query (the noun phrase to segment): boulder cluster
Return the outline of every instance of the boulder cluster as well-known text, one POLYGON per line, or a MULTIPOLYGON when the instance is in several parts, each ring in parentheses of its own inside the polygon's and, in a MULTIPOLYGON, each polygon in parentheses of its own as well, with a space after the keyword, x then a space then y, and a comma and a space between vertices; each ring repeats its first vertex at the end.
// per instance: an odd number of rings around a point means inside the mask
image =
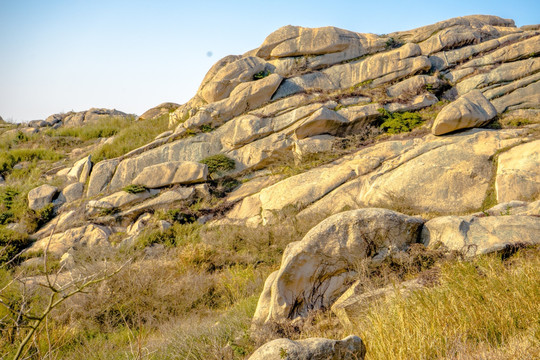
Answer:
MULTIPOLYGON (((295 321, 318 309, 331 309, 346 323, 349 309, 365 299, 351 282, 355 275, 354 264, 364 259, 376 263, 406 250, 418 242, 429 248, 441 245, 469 256, 496 251, 517 244, 536 244, 540 243, 540 26, 516 27, 513 21, 494 16, 475 15, 451 19, 412 30, 383 35, 363 34, 332 27, 314 29, 288 25, 270 34, 256 50, 223 58, 210 69, 193 98, 183 105, 164 103, 140 116, 142 120, 169 113, 170 130, 146 145, 120 157, 93 163, 90 157, 79 159, 70 167, 56 170, 51 177, 65 179, 62 188, 44 184, 28 193, 29 208, 37 210, 53 202, 57 218, 37 232, 31 250, 43 250, 53 232, 49 251, 61 256, 75 246, 112 246, 108 239, 112 233, 125 232, 123 244, 132 244, 156 210, 187 205, 208 193, 207 183, 225 175, 241 180, 239 186, 227 196, 223 217, 199 219, 212 225, 233 224, 260 226, 275 222, 283 211, 293 209, 298 220, 323 215, 327 217, 300 241, 288 245, 279 269, 268 277, 253 320, 254 328, 273 322, 295 321), (341 156, 290 177, 266 169, 269 165, 289 157, 302 161, 313 154, 332 153, 341 140, 380 129, 381 114, 396 118, 413 112, 429 118, 410 136, 384 137, 382 141, 365 142, 341 156), (219 156, 232 162, 226 170, 216 172, 206 159, 219 156), (521 126, 495 126, 518 119, 521 126)), ((363 359, 366 347, 357 336, 341 340, 311 339, 297 342, 285 339, 275 340, 256 351, 250 359, 363 359)), ((105 116, 128 116, 122 112, 93 109, 86 112, 55 115, 29 126, 78 126, 105 116)), ((417 287, 415 282, 403 285, 405 289, 417 287)))

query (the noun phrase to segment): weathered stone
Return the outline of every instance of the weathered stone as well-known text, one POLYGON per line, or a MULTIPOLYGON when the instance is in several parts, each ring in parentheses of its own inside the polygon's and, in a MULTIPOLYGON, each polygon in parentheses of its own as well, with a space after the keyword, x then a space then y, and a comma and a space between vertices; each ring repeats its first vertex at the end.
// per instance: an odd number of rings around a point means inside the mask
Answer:
POLYGON ((267 118, 262 118, 252 115, 246 115, 234 119, 228 122, 220 128, 220 131, 226 135, 219 138, 225 146, 230 149, 234 149, 249 143, 255 140, 270 134, 273 133, 273 128, 271 119, 267 118))
POLYGON ((89 156, 82 159, 78 160, 67 174, 68 179, 80 182, 85 183, 90 173, 92 167, 91 156, 89 156))
POLYGON ((439 51, 461 47, 467 45, 476 43, 489 36, 489 34, 483 33, 482 28, 478 29, 473 29, 468 26, 459 25, 444 29, 443 29, 419 44, 422 50, 422 54, 427 55, 435 53, 439 51))
POLYGON ((180 105, 175 103, 167 102, 160 104, 148 110, 141 115, 140 114, 139 120, 152 120, 158 118, 162 116, 167 115, 177 109, 180 105))
POLYGON ((339 52, 345 50, 353 44, 359 45, 366 48, 366 54, 371 47, 377 47, 377 36, 372 34, 360 34, 345 30, 333 27, 311 28, 306 28, 288 25, 277 30, 267 37, 257 52, 257 56, 265 59, 287 57, 306 55, 318 55, 339 52))
POLYGON ((296 95, 279 100, 257 109, 251 111, 250 114, 262 118, 267 117, 271 117, 279 115, 285 112, 300 108, 303 105, 307 103, 315 97, 313 95, 303 94, 296 95))
POLYGON ((308 157, 310 155, 319 153, 330 152, 333 148, 336 138, 332 136, 328 135, 319 135, 299 140, 294 143, 293 147, 293 151, 297 159, 301 160, 308 157))
POLYGON ((498 113, 503 113, 504 111, 525 108, 540 108, 540 80, 535 82, 501 97, 494 99, 492 102, 498 113))
POLYGON ((498 204, 491 208, 471 215, 476 217, 491 216, 521 215, 540 216, 540 200, 535 201, 530 203, 525 201, 514 200, 507 202, 498 204))
POLYGON ((28 194, 28 203, 29 203, 28 207, 33 210, 39 210, 52 202, 53 198, 59 190, 55 187, 47 184, 45 184, 31 190, 28 194))
POLYGON ((502 250, 509 246, 522 245, 535 245, 540 243, 540 218, 535 216, 510 216, 467 217, 451 216, 435 218, 425 223, 422 233, 422 242, 429 248, 433 248, 442 244, 449 250, 460 251, 468 256, 473 256, 502 250))
POLYGON ((342 340, 333 340, 321 338, 310 338, 302 340, 293 341, 288 339, 277 339, 267 343, 255 351, 249 358, 249 360, 347 360, 363 360, 366 352, 365 346, 359 337, 351 335, 342 340))
POLYGON ((49 253, 58 256, 60 256, 70 249, 73 248, 103 246, 110 246, 108 239, 112 231, 107 227, 91 224, 80 227, 71 229, 59 234, 55 234, 50 237, 48 236, 37 241, 27 250, 31 252, 44 251, 46 248, 49 253))
POLYGON ((272 175, 270 176, 263 176, 255 178, 247 182, 243 183, 237 188, 235 190, 228 194, 226 200, 230 202, 234 202, 259 192, 261 190, 274 184, 280 180, 283 177, 279 175, 272 175))
POLYGON ((514 200, 528 201, 540 199, 540 140, 536 140, 525 144, 520 145, 500 154, 498 158, 498 163, 496 183, 497 202, 508 202, 514 200))
POLYGON ((92 197, 106 190, 110 182, 119 163, 118 159, 112 159, 110 160, 104 160, 99 162, 94 166, 93 170, 90 175, 89 180, 87 192, 86 197, 92 197))
MULTIPOLYGON (((521 79, 517 80, 505 85, 497 86, 488 90, 482 91, 485 97, 490 100, 506 95, 516 90, 526 86, 533 83, 540 81, 540 72, 521 79)), ((507 104, 505 109, 503 111, 510 106, 519 104, 514 100, 512 104, 507 104)), ((516 98, 514 97, 510 97, 506 99, 516 98)), ((519 95, 528 95, 523 93, 519 95)), ((534 104, 530 105, 534 107, 534 104)), ((494 105, 496 108, 498 107, 494 105)), ((538 101, 535 102, 538 103, 538 101)))
POLYGON ((207 165, 195 162, 179 161, 174 161, 146 167, 133 181, 134 184, 142 185, 148 188, 157 188, 175 184, 189 184, 206 181, 208 174, 208 169, 207 165))
POLYGON ((363 103, 369 103, 371 102, 371 98, 362 96, 358 96, 354 97, 351 97, 340 99, 339 102, 341 105, 346 106, 359 105, 363 103))
POLYGON ((388 96, 395 97, 408 97, 413 96, 425 91, 429 85, 432 89, 435 89, 442 85, 442 81, 438 77, 434 76, 422 75, 416 75, 400 82, 387 88, 387 92, 388 96))
POLYGON ((432 128, 433 135, 441 135, 458 130, 468 128, 481 126, 487 123, 497 115, 497 112, 493 105, 486 99, 480 91, 476 90, 470 92, 443 108, 439 113, 436 118, 432 128))
POLYGON ((392 253, 407 249, 410 244, 417 242, 423 222, 420 218, 408 216, 385 209, 362 209, 337 214, 325 220, 308 232, 301 241, 289 244, 284 253, 280 269, 273 277, 273 281, 267 282, 253 319, 254 323, 279 322, 289 319, 306 316, 309 311, 330 307, 333 303, 346 289, 346 284, 355 272, 351 270, 356 262, 368 258, 375 262, 381 261, 392 253))
POLYGON ((183 128, 194 128, 206 125, 218 126, 241 114, 259 107, 270 100, 272 96, 282 81, 282 77, 277 74, 272 74, 259 80, 241 83, 231 92, 229 97, 220 101, 201 107, 196 115, 190 118, 183 123, 183 128))
POLYGON ((429 58, 432 63, 432 66, 437 70, 442 70, 453 67, 475 55, 495 49, 505 44, 516 41, 524 36, 523 34, 510 34, 497 39, 493 39, 474 45, 466 46, 458 49, 440 52, 441 53, 432 54, 429 58))
POLYGON ((82 197, 84 192, 84 183, 77 182, 67 186, 62 190, 62 194, 64 197, 66 202, 69 203, 78 199, 82 197))
POLYGON ((192 187, 180 187, 173 190, 166 191, 162 193, 158 196, 152 199, 146 201, 138 205, 131 207, 118 215, 119 218, 136 216, 142 213, 153 209, 153 210, 172 206, 172 205, 190 200, 195 193, 195 189, 192 187))
POLYGON ((457 92, 461 95, 465 94, 470 91, 483 88, 489 85, 508 82, 528 76, 540 70, 540 58, 532 58, 503 64, 488 72, 470 77, 458 83, 456 86, 457 92))
POLYGON ((84 124, 96 122, 100 120, 106 119, 112 117, 129 118, 133 116, 116 110, 92 108, 88 110, 80 112, 71 112, 66 114, 62 114, 63 119, 62 119, 64 126, 80 126, 84 124))
POLYGON ((257 169, 276 159, 290 154, 290 150, 294 141, 284 133, 277 133, 250 143, 238 149, 226 152, 226 155, 236 161, 236 170, 241 171, 248 168, 252 168, 257 169))
POLYGON ((423 288, 424 286, 419 279, 414 279, 375 290, 364 292, 364 285, 361 281, 357 281, 342 294, 331 307, 332 312, 338 317, 343 326, 352 326, 351 317, 355 314, 360 314, 362 310, 366 309, 372 302, 381 298, 390 298, 398 295, 402 297, 406 296, 412 292, 423 288))
POLYGON ((308 137, 325 134, 337 134, 339 129, 343 124, 347 123, 347 119, 340 115, 338 113, 323 106, 307 118, 296 123, 292 127, 286 130, 288 133, 292 133, 297 140, 303 139, 308 137))
POLYGON ((88 216, 101 215, 104 213, 109 213, 117 211, 121 208, 144 200, 156 194, 158 191, 153 190, 149 191, 145 191, 137 193, 130 193, 123 191, 117 192, 97 200, 92 200, 87 203, 86 208, 86 212, 88 216))
POLYGON ((477 67, 508 62, 530 57, 535 54, 540 53, 540 34, 539 36, 535 36, 525 40, 502 47, 484 56, 477 59, 474 59, 462 65, 462 67, 477 67))
POLYGON ((199 135, 169 143, 143 153, 135 157, 126 159, 120 162, 110 182, 109 189, 113 191, 120 189, 128 185, 132 184, 134 179, 147 167, 171 161, 199 161, 206 157, 220 153, 222 149, 221 143, 215 139, 211 134, 199 134, 199 135))
POLYGON ((502 27, 515 27, 514 21, 510 19, 504 19, 496 16, 486 15, 469 15, 471 16, 458 17, 438 22, 434 24, 425 26, 411 30, 392 33, 388 36, 408 41, 415 42, 420 42, 427 39, 436 33, 444 29, 454 26, 467 26, 473 28, 481 28, 487 25, 502 27))
POLYGON ((406 103, 389 103, 384 106, 385 109, 391 112, 397 112, 414 111, 422 109, 428 107, 437 103, 439 99, 432 94, 429 93, 416 96, 406 103))
POLYGON ((231 62, 219 69, 215 74, 199 91, 200 96, 209 103, 215 102, 227 98, 238 85, 244 82, 252 81, 254 75, 264 71, 267 64, 264 60, 256 57, 244 57, 231 62))

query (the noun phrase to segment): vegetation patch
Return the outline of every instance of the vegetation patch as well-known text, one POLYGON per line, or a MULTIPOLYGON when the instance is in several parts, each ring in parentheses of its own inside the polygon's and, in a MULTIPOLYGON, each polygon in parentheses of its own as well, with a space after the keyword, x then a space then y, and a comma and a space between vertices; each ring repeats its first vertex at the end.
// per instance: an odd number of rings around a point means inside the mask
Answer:
POLYGON ((212 155, 201 160, 200 163, 208 165, 208 170, 210 174, 213 174, 221 172, 226 172, 234 169, 236 165, 234 160, 230 158, 223 154, 212 155))
POLYGON ((131 194, 135 194, 144 192, 148 189, 147 188, 141 185, 132 184, 123 188, 123 192, 124 191, 131 194))
POLYGON ((63 137, 76 137, 84 141, 93 139, 110 137, 115 135, 123 129, 130 127, 134 121, 134 117, 116 117, 112 116, 112 117, 103 118, 93 123, 82 125, 84 126, 62 127, 58 129, 48 130, 47 134, 54 137, 56 136, 63 137))
POLYGON ((378 110, 380 114, 380 119, 381 123, 380 128, 384 131, 390 134, 397 134, 405 132, 409 132, 423 123, 422 118, 418 114, 409 112, 397 113, 399 112, 392 113, 383 108, 378 110))
POLYGON ((266 77, 270 75, 270 71, 268 70, 263 70, 253 75, 253 80, 259 80, 266 77))
POLYGON ((17 232, 6 228, 4 226, 0 226, 0 268, 4 267, 4 263, 5 264, 11 260, 25 248, 32 242, 27 235, 22 233, 17 232))

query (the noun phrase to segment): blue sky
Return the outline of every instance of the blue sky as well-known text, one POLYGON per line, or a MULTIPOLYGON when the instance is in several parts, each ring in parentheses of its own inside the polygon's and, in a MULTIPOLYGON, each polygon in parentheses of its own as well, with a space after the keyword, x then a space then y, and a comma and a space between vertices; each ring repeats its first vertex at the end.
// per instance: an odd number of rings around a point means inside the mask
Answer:
POLYGON ((268 34, 280 27, 289 24, 309 27, 334 26, 359 32, 386 33, 418 27, 456 16, 475 14, 491 14, 515 20, 517 26, 540 23, 540 1, 455 1, 451 2, 429 1, 281 1, 220 1, 110 0, 106 1, 56 0, 0 0, 0 117, 18 122, 45 118, 53 113, 85 110, 91 107, 105 107, 138 114, 162 102, 169 101, 180 103, 186 102, 195 92, 209 67, 222 57, 231 54, 240 54, 258 46, 268 34))

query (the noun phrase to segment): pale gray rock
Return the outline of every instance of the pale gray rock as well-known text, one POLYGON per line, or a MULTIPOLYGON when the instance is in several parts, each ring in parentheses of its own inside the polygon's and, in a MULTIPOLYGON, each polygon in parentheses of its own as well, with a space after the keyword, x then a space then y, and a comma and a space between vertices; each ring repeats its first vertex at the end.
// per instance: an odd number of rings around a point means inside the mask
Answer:
POLYGON ((72 181, 75 181, 85 183, 87 179, 90 174, 92 166, 91 157, 92 156, 88 156, 77 161, 69 171, 67 174, 67 178, 72 181))
POLYGON ((478 127, 484 125, 497 115, 497 111, 493 105, 484 96, 480 91, 476 90, 468 93, 443 108, 439 113, 436 118, 432 128, 433 135, 441 135, 458 130, 474 127, 478 127))
POLYGON ((169 143, 163 145, 134 157, 125 159, 119 163, 109 185, 109 190, 114 191, 122 188, 133 183, 133 180, 147 167, 172 161, 199 161, 209 156, 219 154, 222 150, 222 144, 210 134, 199 134, 199 135, 169 143))
POLYGON ((416 111, 433 105, 437 103, 438 101, 437 97, 432 94, 428 93, 413 97, 411 100, 405 103, 389 103, 384 106, 385 109, 391 112, 397 112, 416 111))
POLYGON ((496 182, 496 190, 498 202, 508 202, 513 200, 530 201, 540 199, 540 140, 536 140, 531 142, 516 146, 509 150, 500 154, 498 158, 498 162, 496 182))
POLYGON ((107 189, 116 169, 116 168, 119 163, 118 159, 112 159, 110 160, 104 160, 99 162, 94 166, 93 170, 90 175, 89 179, 87 192, 86 197, 92 197, 99 194, 107 189))
POLYGON ((362 96, 359 96, 355 97, 351 97, 340 99, 339 102, 341 105, 346 106, 359 105, 363 103, 369 103, 371 102, 371 98, 362 96))
POLYGON ((60 233, 37 240, 27 251, 32 252, 43 251, 46 249, 51 254, 58 256, 60 256, 70 249, 74 248, 102 246, 106 247, 110 246, 108 239, 112 232, 108 227, 93 224, 89 224, 81 227, 70 229, 62 233, 60 233))
POLYGON ((277 339, 267 343, 255 351, 249 358, 249 360, 280 360, 284 359, 289 360, 363 360, 366 352, 366 348, 361 339, 356 336, 352 335, 342 340, 333 340, 321 338, 310 338, 302 340, 293 341, 288 339, 277 339))
POLYGON ((65 199, 66 203, 69 203, 79 199, 83 196, 84 190, 84 183, 77 182, 72 184, 68 185, 62 190, 62 194, 65 199))
POLYGON ((429 248, 435 248, 441 245, 450 250, 460 251, 467 256, 474 256, 503 250, 509 246, 524 245, 536 245, 540 243, 540 218, 536 216, 525 216, 521 215, 515 216, 489 216, 485 217, 455 216, 439 217, 426 222, 422 231, 422 242, 429 248))
POLYGON ((167 102, 160 104, 146 111, 141 115, 139 116, 139 120, 152 120, 168 114, 176 110, 180 105, 175 103, 167 102))
POLYGON ((408 97, 413 96, 425 91, 428 86, 434 89, 440 87, 443 83, 439 78, 435 76, 423 75, 416 75, 400 82, 387 88, 387 92, 388 96, 393 97, 408 97))
POLYGON ((118 214, 118 218, 122 218, 124 217, 131 218, 149 210, 154 210, 164 208, 168 208, 176 204, 185 202, 191 200, 195 193, 195 189, 192 187, 180 187, 176 189, 163 192, 158 196, 128 209, 118 214))
POLYGON ((336 140, 336 137, 328 135, 319 135, 295 141, 293 147, 293 151, 296 158, 300 160, 304 159, 308 157, 313 154, 323 153, 331 151, 336 140))
POLYGON ((208 174, 208 166, 204 164, 194 162, 182 161, 172 161, 146 167, 133 181, 134 184, 142 185, 148 188, 158 188, 175 184, 189 184, 206 181, 208 174))
POLYGON ((62 115, 63 117, 62 121, 65 126, 80 126, 84 124, 96 122, 105 119, 113 117, 126 118, 130 118, 134 116, 114 109, 91 108, 90 110, 79 112, 72 112, 62 115))
POLYGON ((200 96, 209 103, 215 102, 227 98, 231 93, 235 87, 244 82, 252 81, 255 74, 265 71, 267 64, 263 59, 256 57, 244 57, 231 62, 219 69, 205 84, 199 91, 200 96))
POLYGON ((503 64, 488 72, 470 77, 458 83, 455 87, 460 95, 466 94, 466 93, 475 89, 481 89, 494 84, 505 83, 519 79, 528 76, 537 72, 540 70, 540 58, 532 58, 503 64))
POLYGON ((508 94, 495 99, 492 102, 498 113, 502 113, 508 110, 512 110, 526 108, 540 108, 540 81, 537 81, 524 87, 516 90, 508 94))
POLYGON ((137 193, 129 193, 125 191, 119 191, 98 200, 92 200, 87 203, 86 208, 86 212, 88 216, 101 215, 104 213, 110 213, 133 204, 144 200, 157 194, 158 190, 150 190, 137 193))
POLYGON ((540 53, 540 35, 538 35, 525 40, 502 47, 484 56, 477 59, 474 59, 462 65, 464 67, 473 67, 475 68, 483 66, 508 62, 530 57, 535 54, 540 53))
POLYGON ((28 205, 30 209, 35 210, 39 210, 52 202, 53 198, 57 193, 59 189, 54 186, 49 185, 45 184, 31 190, 28 194, 28 205))
POLYGON ((354 273, 352 269, 355 263, 366 258, 378 263, 391 254, 407 249, 410 244, 417 242, 423 222, 420 218, 412 217, 388 210, 371 208, 344 212, 330 217, 311 229, 301 241, 289 244, 285 250, 280 268, 265 285, 265 289, 259 300, 253 320, 254 324, 278 322, 305 316, 311 311, 330 307, 345 290, 354 273))

